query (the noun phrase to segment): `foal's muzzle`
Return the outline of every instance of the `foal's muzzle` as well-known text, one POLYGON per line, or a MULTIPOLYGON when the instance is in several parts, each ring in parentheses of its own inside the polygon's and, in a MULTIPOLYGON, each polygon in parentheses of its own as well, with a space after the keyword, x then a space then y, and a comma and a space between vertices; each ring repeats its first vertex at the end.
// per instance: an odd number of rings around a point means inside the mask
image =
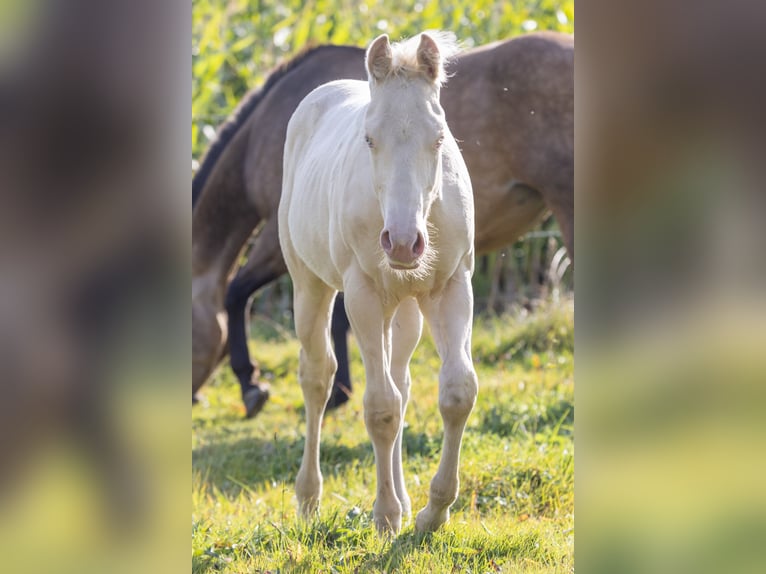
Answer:
POLYGON ((419 266, 421 257, 425 251, 426 245, 426 241, 424 235, 418 230, 414 236, 410 235, 402 237, 394 237, 387 228, 381 232, 380 243, 388 259, 388 263, 393 269, 402 270, 410 270, 415 269, 419 266))

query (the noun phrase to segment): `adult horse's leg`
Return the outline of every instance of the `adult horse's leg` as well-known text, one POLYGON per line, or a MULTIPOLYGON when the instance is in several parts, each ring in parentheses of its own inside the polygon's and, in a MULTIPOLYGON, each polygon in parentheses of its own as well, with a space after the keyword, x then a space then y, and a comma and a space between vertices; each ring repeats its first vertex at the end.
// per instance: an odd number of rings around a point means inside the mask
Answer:
POLYGON ((392 463, 393 469, 394 487, 397 497, 401 503, 403 516, 409 517, 411 513, 411 504, 404 482, 402 462, 402 436, 406 410, 410 392, 411 380, 409 368, 409 362, 421 336, 422 328, 422 316, 416 300, 412 298, 408 298, 400 303, 392 323, 392 335, 391 376, 402 397, 401 420, 394 446, 392 463))
POLYGON ((377 486, 373 515, 374 522, 379 532, 398 532, 401 527, 402 505, 395 491, 393 465, 394 444, 401 427, 402 397, 389 372, 391 318, 385 316, 381 300, 361 270, 352 269, 344 280, 346 309, 362 355, 366 374, 366 385, 364 397, 364 417, 367 430, 373 444, 376 464, 377 486))
POLYGON ((251 362, 247 343, 250 297, 256 290, 279 277, 287 271, 279 245, 276 218, 271 218, 265 225, 259 234, 245 265, 240 269, 226 292, 225 307, 228 315, 229 347, 231 366, 239 381, 247 419, 255 416, 262 408, 269 396, 268 385, 259 381, 259 369, 251 362))
POLYGON ((303 516, 310 516, 317 508, 322 494, 322 477, 319 464, 319 453, 321 422, 330 391, 333 378, 337 365, 329 339, 331 307, 336 292, 304 268, 302 272, 293 274, 294 288, 294 307, 296 332, 301 344, 299 367, 299 378, 304 397, 306 420, 306 436, 303 456, 300 468, 296 478, 296 494, 299 504, 299 510, 303 516))
POLYGON ((222 307, 223 297, 223 287, 215 284, 215 277, 205 276, 192 279, 192 384, 193 404, 195 400, 195 395, 215 369, 219 362, 219 356, 224 348, 227 334, 226 329, 225 317, 222 307))
POLYGON ((563 241, 572 262, 574 262, 574 204, 573 179, 566 183, 555 187, 555 193, 551 194, 546 200, 551 210, 559 225, 562 235, 563 241))
POLYGON ((426 297, 420 300, 421 307, 429 323, 442 363, 439 375, 439 407, 444 426, 444 433, 442 454, 438 470, 431 482, 429 499, 425 508, 418 513, 416 520, 416 530, 421 531, 433 531, 449 518, 449 508, 457 498, 459 484, 458 471, 461 442, 466 420, 474 405, 478 389, 477 377, 472 364, 470 347, 473 315, 473 299, 469 271, 465 270, 455 275, 439 298, 433 299, 426 297))
POLYGON ((350 377, 348 351, 348 333, 350 326, 345 309, 343 294, 339 293, 336 298, 333 310, 331 332, 333 344, 338 365, 338 369, 335 376, 332 392, 327 404, 327 409, 337 408, 349 400, 352 389, 350 377))

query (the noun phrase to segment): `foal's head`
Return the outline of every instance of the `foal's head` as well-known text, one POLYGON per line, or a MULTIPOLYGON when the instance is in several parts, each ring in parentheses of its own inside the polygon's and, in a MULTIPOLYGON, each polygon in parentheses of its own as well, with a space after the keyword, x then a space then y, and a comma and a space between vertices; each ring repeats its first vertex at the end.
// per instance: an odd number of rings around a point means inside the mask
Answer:
POLYGON ((445 137, 450 137, 439 98, 441 84, 445 79, 444 60, 457 50, 451 35, 437 33, 432 35, 423 34, 408 41, 391 45, 387 35, 379 36, 368 48, 366 59, 371 95, 371 99, 365 120, 365 139, 371 154, 374 187, 380 203, 384 225, 380 235, 380 243, 390 267, 399 270, 416 270, 428 259, 429 241, 426 223, 431 205, 441 191, 441 148, 445 137))

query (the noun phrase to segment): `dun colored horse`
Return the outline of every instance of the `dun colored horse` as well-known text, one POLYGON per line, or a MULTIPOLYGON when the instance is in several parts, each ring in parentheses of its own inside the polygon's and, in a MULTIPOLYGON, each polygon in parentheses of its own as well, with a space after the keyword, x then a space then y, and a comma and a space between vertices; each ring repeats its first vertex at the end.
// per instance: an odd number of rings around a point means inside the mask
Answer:
MULTIPOLYGON (((321 84, 341 78, 365 79, 364 50, 355 47, 321 46, 296 57, 273 73, 262 88, 250 93, 223 128, 207 153, 193 181, 193 394, 200 388, 226 352, 227 335, 232 367, 240 382, 248 414, 255 414, 268 396, 258 385, 258 371, 249 358, 246 333, 247 303, 253 292, 287 272, 278 242, 276 213, 281 193, 283 147, 288 120, 304 96, 321 84), (258 235, 245 263, 227 288, 228 280, 241 251, 255 228, 258 235)), ((573 136, 573 37, 567 34, 535 33, 483 46, 459 54, 448 68, 451 78, 441 91, 441 103, 469 170, 474 194, 476 231, 475 247, 477 255, 509 244, 540 220, 549 209, 557 219, 570 256, 574 257, 573 136)), ((333 325, 342 386, 350 387, 345 349, 345 316, 336 309, 333 325)))

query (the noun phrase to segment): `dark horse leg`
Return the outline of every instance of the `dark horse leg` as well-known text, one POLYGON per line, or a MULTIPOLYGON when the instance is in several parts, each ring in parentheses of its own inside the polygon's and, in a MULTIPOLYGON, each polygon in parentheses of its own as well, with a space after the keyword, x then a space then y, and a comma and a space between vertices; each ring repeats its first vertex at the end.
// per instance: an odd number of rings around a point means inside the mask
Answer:
MULTIPOLYGON (((242 268, 229 288, 226 299, 229 318, 229 350, 231 354, 231 365, 240 382, 248 419, 252 418, 258 413, 269 397, 269 389, 267 385, 258 381, 259 372, 257 366, 251 363, 247 342, 247 333, 248 301, 253 292, 271 280, 263 281, 263 277, 249 277, 242 268), (252 291, 248 288, 252 285, 258 285, 252 291)), ((331 395, 326 408, 332 410, 344 404, 349 400, 352 389, 350 374, 348 352, 348 334, 350 327, 343 302, 343 294, 339 293, 334 306, 332 321, 332 337, 338 365, 331 395)))
POLYGON ((331 329, 333 344, 338 366, 331 395, 325 409, 334 409, 349 401, 352 388, 349 369, 348 346, 348 335, 350 324, 344 308, 343 293, 338 293, 333 310, 331 329))
MULTIPOLYGON (((269 386, 259 381, 259 370, 250 358, 247 342, 248 338, 249 304, 251 295, 260 288, 284 274, 286 270, 281 251, 275 250, 273 246, 278 245, 276 238, 276 221, 266 223, 245 263, 228 287, 225 305, 228 316, 228 350, 231 356, 231 366, 240 384, 247 418, 252 418, 259 412, 269 397, 269 386)), ((348 332, 350 327, 343 303, 343 296, 340 292, 335 303, 332 321, 332 335, 338 366, 331 396, 327 405, 328 409, 336 408, 348 401, 352 387, 350 376, 348 353, 348 332)))
POLYGON ((263 407, 269 396, 269 385, 259 381, 259 369, 251 362, 247 345, 248 335, 250 297, 255 291, 284 274, 286 269, 278 241, 277 222, 275 218, 268 221, 258 236, 246 263, 239 271, 229 286, 226 294, 225 305, 228 316, 228 327, 229 350, 232 368, 239 381, 247 418, 254 417, 263 407))

